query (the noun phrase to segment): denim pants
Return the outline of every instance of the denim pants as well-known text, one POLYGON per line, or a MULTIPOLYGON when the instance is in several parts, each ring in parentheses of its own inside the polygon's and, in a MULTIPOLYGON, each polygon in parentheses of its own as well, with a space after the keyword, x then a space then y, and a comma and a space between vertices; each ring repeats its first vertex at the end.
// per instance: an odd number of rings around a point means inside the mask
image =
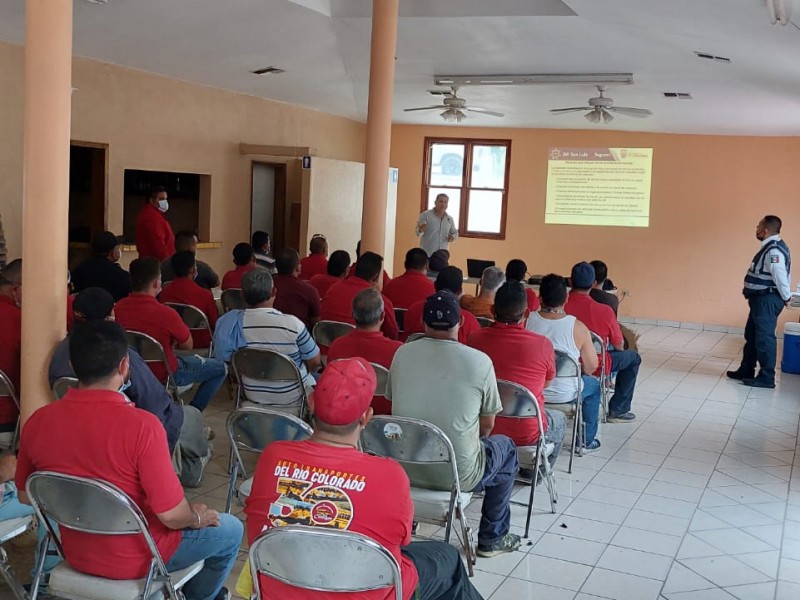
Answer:
POLYGON ((601 400, 601 391, 599 379, 593 376, 586 375, 582 375, 582 417, 585 427, 585 436, 584 445, 588 445, 592 443, 597 435, 601 400))
POLYGON ((775 332, 778 316, 784 307, 783 301, 776 293, 759 296, 755 296, 748 299, 750 309, 744 333, 745 343, 740 371, 750 377, 755 375, 756 364, 760 365, 759 379, 769 383, 774 383, 777 352, 777 344, 775 332))
MULTIPOLYGON (((17 488, 13 482, 5 482, 2 500, 0 504, 0 521, 34 515, 35 511, 31 505, 21 503, 18 498, 17 488)), ((62 561, 58 554, 54 544, 50 541, 45 562, 44 572, 48 573, 62 561)), ((38 561, 41 544, 47 532, 46 526, 40 524, 37 530, 37 541, 33 572, 38 561)))
POLYGON ((510 508, 509 504, 518 467, 516 447, 511 438, 504 435, 494 435, 480 439, 485 448, 486 464, 484 475, 480 483, 471 492, 484 492, 484 498, 478 536, 478 545, 491 545, 508 533, 510 526, 510 508))
POLYGON ((423 542, 413 542, 407 546, 401 548, 401 552, 411 560, 418 572, 419 582, 413 600, 483 600, 481 596, 471 583, 457 549, 451 545, 437 541, 425 541, 423 542))
POLYGON ((609 402, 609 415, 621 415, 630 411, 634 389, 642 357, 637 352, 629 350, 618 351, 610 349, 609 354, 611 358, 612 372, 616 373, 615 392, 609 402))
POLYGON ((167 571, 172 572, 186 568, 200 560, 205 560, 203 569, 183 587, 183 592, 187 600, 213 600, 217 597, 234 565, 243 536, 243 524, 237 517, 227 513, 220 513, 220 526, 193 530, 187 529, 182 531, 182 541, 166 565, 167 571))
POLYGON ((227 375, 227 370, 224 363, 220 360, 203 358, 195 355, 189 356, 177 356, 178 367, 173 376, 176 385, 181 386, 199 383, 200 385, 191 403, 198 410, 203 411, 220 388, 227 375))
POLYGON ((566 416, 562 412, 555 410, 551 410, 545 409, 543 417, 547 420, 547 430, 544 437, 546 443, 551 443, 555 446, 552 454, 547 458, 551 466, 554 465, 562 447, 565 435, 567 423, 566 416))

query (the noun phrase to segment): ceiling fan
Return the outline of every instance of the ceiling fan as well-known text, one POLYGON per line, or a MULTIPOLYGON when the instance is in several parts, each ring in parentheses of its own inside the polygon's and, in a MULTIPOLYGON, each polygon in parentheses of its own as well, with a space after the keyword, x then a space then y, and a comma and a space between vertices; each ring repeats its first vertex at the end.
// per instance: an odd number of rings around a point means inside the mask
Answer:
POLYGON ((441 116, 445 121, 450 122, 460 123, 467 118, 467 113, 470 112, 488 115, 498 117, 504 117, 503 113, 498 112, 478 107, 468 106, 466 100, 457 96, 459 86, 451 86, 451 91, 431 91, 432 94, 443 96, 443 104, 430 106, 410 108, 404 109, 405 112, 409 112, 433 110, 442 110, 441 116))
POLYGON ((588 106, 554 109, 549 111, 554 114, 563 114, 573 112, 589 111, 583 116, 589 121, 593 123, 608 123, 614 119, 613 113, 640 118, 644 118, 650 116, 652 112, 646 109, 616 106, 613 99, 605 96, 606 86, 597 85, 599 96, 590 98, 588 102, 588 106))

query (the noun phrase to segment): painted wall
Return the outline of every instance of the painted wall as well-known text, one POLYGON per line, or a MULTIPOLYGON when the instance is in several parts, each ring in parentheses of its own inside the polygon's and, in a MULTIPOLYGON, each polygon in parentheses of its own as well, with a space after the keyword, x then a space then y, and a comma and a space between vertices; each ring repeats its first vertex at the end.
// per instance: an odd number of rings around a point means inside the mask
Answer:
MULTIPOLYGON (((632 295, 621 304, 621 315, 743 327, 747 307, 740 293, 744 273, 759 246, 753 232, 762 215, 773 212, 784 220, 784 240, 800 256, 800 138, 771 138, 675 135, 605 131, 543 130, 394 126, 391 162, 400 169, 396 238, 395 267, 401 269, 405 250, 417 244, 412 227, 421 209, 424 136, 512 139, 507 235, 505 242, 463 238, 451 245, 452 263, 466 269, 466 257, 493 259, 503 266, 511 258, 524 258, 531 273, 568 273, 573 264, 581 260, 603 259, 609 265, 610 277, 632 295), (630 147, 654 147, 650 225, 648 229, 554 225, 544 225, 547 153, 549 146, 630 147)), ((784 319, 798 319, 797 310, 784 312, 784 319)), ((793 289, 799 277, 793 276, 793 289)))
MULTIPOLYGON (((120 234, 123 220, 123 175, 126 168, 211 174, 211 189, 209 241, 222 241, 222 249, 200 251, 200 257, 222 271, 228 268, 232 248, 237 242, 250 239, 250 215, 251 157, 239 155, 239 143, 313 147, 324 157, 363 162, 365 126, 357 122, 298 107, 193 84, 81 58, 75 58, 73 65, 73 96, 72 139, 108 144, 108 200, 106 226, 120 234)), ((23 78, 23 47, 0 42, 0 179, 0 208, 10 257, 18 256, 21 250, 23 78)))

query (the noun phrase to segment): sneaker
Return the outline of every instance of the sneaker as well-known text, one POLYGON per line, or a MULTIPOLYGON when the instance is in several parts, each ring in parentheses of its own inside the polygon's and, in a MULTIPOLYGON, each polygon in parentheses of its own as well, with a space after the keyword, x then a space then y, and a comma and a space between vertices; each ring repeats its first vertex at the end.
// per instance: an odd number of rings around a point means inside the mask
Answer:
POLYGON ((742 369, 738 369, 734 371, 727 371, 726 375, 728 378, 736 380, 743 380, 748 378, 752 378, 755 374, 752 372, 748 372, 740 370, 742 369))
POLYGON ((209 426, 205 426, 204 429, 204 433, 207 440, 214 440, 216 436, 215 432, 209 426))
POLYGON ((521 540, 520 536, 509 532, 492 544, 488 545, 478 544, 477 551, 477 555, 482 557, 489 558, 504 553, 516 551, 521 545, 521 540))
POLYGON ((231 597, 231 592, 225 587, 223 587, 217 595, 214 600, 231 600, 232 596, 231 597))
POLYGON ((776 385, 775 385, 774 381, 770 381, 763 379, 759 377, 753 378, 746 378, 741 381, 741 383, 747 386, 760 388, 775 389, 776 385))
POLYGON ((607 418, 607 422, 614 423, 625 423, 634 421, 636 418, 635 414, 631 412, 627 412, 623 414, 615 415, 609 414, 607 418))
POLYGON ((601 448, 601 443, 596 437, 590 444, 586 445, 583 449, 584 453, 591 453, 597 451, 601 448))
MULTIPOLYGON (((531 485, 533 481, 534 474, 534 470, 532 469, 519 468, 518 477, 527 485, 531 485)), ((540 469, 539 476, 537 483, 537 486, 541 484, 545 476, 544 471, 543 473, 540 469)))

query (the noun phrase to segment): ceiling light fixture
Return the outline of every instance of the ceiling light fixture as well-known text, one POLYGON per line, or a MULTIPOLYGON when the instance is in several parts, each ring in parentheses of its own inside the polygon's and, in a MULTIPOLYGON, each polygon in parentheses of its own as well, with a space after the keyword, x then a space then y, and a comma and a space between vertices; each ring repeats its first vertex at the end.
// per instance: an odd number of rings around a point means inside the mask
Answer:
POLYGON ((773 25, 780 21, 782 26, 786 26, 790 22, 792 5, 791 0, 766 0, 767 8, 770 20, 773 25))
POLYGON ((586 83, 595 85, 612 84, 633 84, 633 73, 583 73, 567 74, 555 73, 551 74, 494 75, 434 75, 434 83, 438 86, 499 85, 565 84, 575 84, 586 83))
POLYGON ((285 73, 285 70, 275 66, 270 66, 262 68, 251 71, 252 74, 260 75, 271 74, 280 74, 285 73))
POLYGON ((448 108, 440 114, 444 121, 452 123, 460 123, 466 119, 467 115, 462 111, 458 109, 454 108, 448 108))

